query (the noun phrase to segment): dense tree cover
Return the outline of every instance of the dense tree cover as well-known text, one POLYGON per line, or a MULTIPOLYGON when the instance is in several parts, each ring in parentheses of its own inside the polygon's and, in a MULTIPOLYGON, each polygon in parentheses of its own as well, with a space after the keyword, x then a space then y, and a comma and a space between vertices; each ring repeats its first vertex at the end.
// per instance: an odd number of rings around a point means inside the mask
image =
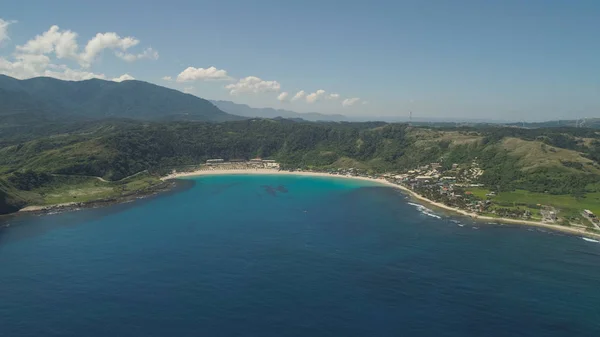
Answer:
POLYGON ((6 214, 18 211, 20 207, 20 206, 14 203, 11 199, 8 192, 0 188, 0 214, 6 214))
POLYGON ((594 140, 591 144, 587 153, 588 158, 592 159, 593 160, 598 163, 600 163, 600 140, 594 140))
POLYGON ((8 179, 9 183, 13 186, 21 190, 29 191, 43 186, 49 184, 53 181, 53 177, 51 174, 44 172, 39 172, 28 170, 23 172, 17 171, 10 175, 8 179))
POLYGON ((0 214, 5 214, 15 212, 17 211, 26 204, 26 201, 19 197, 16 192, 14 188, 9 184, 4 179, 0 178, 0 214))
MULTIPOLYGON (((569 194, 580 196, 584 194, 589 186, 600 180, 600 176, 583 172, 568 170, 558 167, 540 167, 526 172, 522 170, 519 161, 519 157, 512 155, 509 151, 496 148, 487 144, 479 144, 468 146, 458 146, 447 154, 444 166, 448 167, 451 163, 463 163, 476 161, 485 172, 478 181, 499 192, 523 189, 534 192, 557 194, 569 194)), ((580 170, 583 168, 583 164, 577 162, 563 161, 563 166, 580 170)))
POLYGON ((128 81, 118 82, 93 79, 82 81, 64 81, 52 78, 42 77, 20 80, 0 74, 0 126, 37 126, 56 121, 65 122, 76 120, 82 121, 114 117, 133 118, 140 120, 189 120, 219 122, 243 119, 223 112, 207 100, 175 90, 140 81, 128 81))
POLYGON ((47 173, 104 177, 110 180, 118 180, 144 170, 163 172, 175 167, 202 163, 211 158, 246 159, 257 157, 276 159, 287 168, 308 167, 328 168, 349 162, 376 172, 410 169, 433 162, 441 162, 444 168, 450 168, 453 163, 466 164, 476 161, 484 172, 478 181, 498 191, 524 189, 535 192, 580 195, 600 186, 598 176, 582 169, 582 163, 564 160, 561 165, 549 167, 542 166, 526 171, 522 169, 519 157, 498 145, 506 137, 514 137, 578 151, 597 162, 600 155, 600 135, 593 131, 582 129, 531 130, 512 128, 460 128, 432 129, 399 124, 371 123, 314 123, 285 120, 253 119, 215 124, 198 122, 141 122, 122 120, 82 123, 77 127, 57 127, 43 130, 37 138, 35 133, 1 139, 4 145, 0 145, 0 175, 4 174, 14 188, 27 191, 52 182, 53 178, 47 173), (449 132, 475 140, 465 143, 454 143, 452 138, 439 138, 449 132))
MULTIPOLYGON (((329 168, 355 166, 377 172, 411 169, 433 162, 440 162, 444 168, 450 169, 454 163, 467 165, 475 161, 485 172, 478 180, 497 191, 525 189, 529 191, 580 196, 590 191, 600 190, 600 132, 592 129, 557 126, 531 129, 484 124, 457 127, 452 123, 438 123, 436 127, 376 122, 364 123, 311 123, 300 120, 274 119, 243 119, 225 113, 206 100, 174 90, 138 81, 115 82, 96 80, 73 82, 47 78, 35 78, 23 81, 0 75, 0 209, 12 209, 23 204, 28 192, 53 184, 67 184, 70 180, 55 175, 102 177, 111 180, 118 180, 144 170, 155 173, 165 172, 174 167, 199 164, 211 158, 246 159, 257 157, 276 159, 286 168, 329 168), (524 167, 518 151, 505 149, 501 143, 508 137, 544 143, 550 150, 542 149, 540 156, 557 156, 553 148, 570 149, 568 158, 548 160, 543 164, 524 167), (583 160, 581 155, 591 159, 594 163, 583 160)), ((279 112, 270 110, 263 113, 275 114, 279 112)), ((588 120, 589 126, 598 121, 588 120)))
POLYGON ((118 179, 146 169, 201 163, 210 158, 245 159, 256 157, 273 158, 290 167, 323 166, 334 164, 338 159, 345 157, 368 163, 375 171, 399 167, 410 167, 443 152, 439 147, 416 151, 410 147, 411 142, 406 136, 408 126, 399 124, 386 125, 381 123, 297 123, 284 120, 278 121, 257 119, 253 120, 217 124, 199 123, 156 123, 114 124, 104 127, 96 126, 80 133, 66 134, 10 145, 0 150, 0 167, 7 173, 21 169, 40 170, 57 173, 101 176, 110 179, 118 179))

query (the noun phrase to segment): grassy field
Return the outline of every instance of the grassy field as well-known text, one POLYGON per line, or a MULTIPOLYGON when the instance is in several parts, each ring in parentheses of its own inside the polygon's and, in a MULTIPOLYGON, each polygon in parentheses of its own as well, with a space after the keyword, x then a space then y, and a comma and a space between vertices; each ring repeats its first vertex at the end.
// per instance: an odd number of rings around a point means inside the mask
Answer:
POLYGON ((515 138, 506 138, 501 142, 501 147, 509 151, 514 156, 520 158, 520 162, 523 166, 523 171, 530 171, 542 167, 557 167, 564 168, 563 161, 567 161, 581 164, 585 167, 585 171, 596 174, 600 174, 600 170, 594 166, 594 162, 575 151, 550 146, 539 141, 531 141, 515 138))
POLYGON ((90 201, 124 196, 153 187, 161 182, 158 178, 147 175, 140 175, 125 181, 113 182, 105 182, 95 178, 79 178, 68 184, 57 184, 53 186, 46 187, 33 191, 42 196, 42 204, 47 205, 74 202, 88 202, 90 201))
POLYGON ((589 193, 583 198, 578 199, 570 195, 555 195, 540 193, 535 193, 522 190, 515 190, 517 191, 499 193, 497 196, 492 198, 495 203, 506 204, 511 204, 514 206, 520 206, 540 204, 552 206, 560 210, 563 216, 568 215, 579 215, 583 209, 588 209, 597 214, 600 214, 600 193, 589 193))
POLYGON ((517 191, 499 194, 494 200, 500 202, 527 203, 532 203, 532 202, 549 205, 565 210, 571 210, 577 213, 584 209, 589 209, 596 213, 600 214, 600 193, 588 193, 585 198, 578 199, 569 195, 552 195, 540 193, 536 193, 520 190, 517 191))
MULTIPOLYGON (((559 210, 561 216, 579 216, 583 209, 588 209, 596 214, 600 214, 600 193, 589 193, 583 198, 578 199, 570 195, 555 195, 540 193, 529 192, 524 190, 516 190, 511 192, 503 192, 494 197, 489 198, 494 202, 492 208, 518 208, 522 210, 528 209, 532 214, 532 218, 541 218, 540 210, 536 207, 531 207, 539 204, 552 206, 559 210)), ((491 191, 484 188, 469 188, 467 190, 477 197, 484 200, 488 199, 486 195, 491 191)))
POLYGON ((469 192, 470 192, 475 196, 483 200, 486 200, 487 198, 486 194, 490 193, 490 190, 488 189, 477 187, 472 187, 474 188, 469 188, 465 190, 469 192))

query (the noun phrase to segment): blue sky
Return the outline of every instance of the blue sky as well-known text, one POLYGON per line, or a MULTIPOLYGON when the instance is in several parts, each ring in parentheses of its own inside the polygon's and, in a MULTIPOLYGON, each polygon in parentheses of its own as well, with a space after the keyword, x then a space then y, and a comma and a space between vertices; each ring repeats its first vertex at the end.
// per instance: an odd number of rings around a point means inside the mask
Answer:
POLYGON ((581 117, 600 117, 600 1, 594 1, 321 1, 116 1, 108 0, 100 2, 68 1, 5 1, 0 6, 0 73, 23 78, 42 75, 71 79, 98 77, 111 79, 131 77, 189 92, 204 98, 228 100, 260 107, 266 106, 293 110, 345 114, 351 116, 406 116, 411 109, 416 117, 481 118, 503 120, 538 120, 581 117), (58 26, 54 33, 29 43, 54 25, 58 26), (108 33, 88 44, 99 33, 108 33), (306 93, 291 100, 300 91, 306 93))

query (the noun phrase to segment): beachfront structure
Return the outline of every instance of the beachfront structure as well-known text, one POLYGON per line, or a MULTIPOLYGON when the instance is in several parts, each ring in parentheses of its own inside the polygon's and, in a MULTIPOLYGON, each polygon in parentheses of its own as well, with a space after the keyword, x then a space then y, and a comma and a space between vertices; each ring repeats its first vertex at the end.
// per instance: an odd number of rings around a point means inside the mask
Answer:
POLYGON ((222 169, 227 170, 264 169, 280 169, 280 164, 273 160, 252 160, 234 159, 227 161, 222 160, 224 159, 211 159, 206 161, 206 163, 203 168, 207 170, 222 169))
POLYGON ((594 218, 597 216, 591 211, 586 209, 583 211, 583 215, 588 218, 594 218))
POLYGON ((280 166, 281 165, 274 160, 263 160, 262 162, 266 168, 279 168, 280 166))

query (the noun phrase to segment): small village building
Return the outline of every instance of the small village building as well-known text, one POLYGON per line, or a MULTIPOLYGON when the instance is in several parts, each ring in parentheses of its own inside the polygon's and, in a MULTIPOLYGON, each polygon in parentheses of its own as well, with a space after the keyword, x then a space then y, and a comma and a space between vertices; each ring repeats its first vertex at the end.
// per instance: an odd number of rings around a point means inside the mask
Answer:
POLYGON ((265 167, 270 168, 279 168, 280 166, 280 164, 274 161, 264 161, 264 163, 265 167))

